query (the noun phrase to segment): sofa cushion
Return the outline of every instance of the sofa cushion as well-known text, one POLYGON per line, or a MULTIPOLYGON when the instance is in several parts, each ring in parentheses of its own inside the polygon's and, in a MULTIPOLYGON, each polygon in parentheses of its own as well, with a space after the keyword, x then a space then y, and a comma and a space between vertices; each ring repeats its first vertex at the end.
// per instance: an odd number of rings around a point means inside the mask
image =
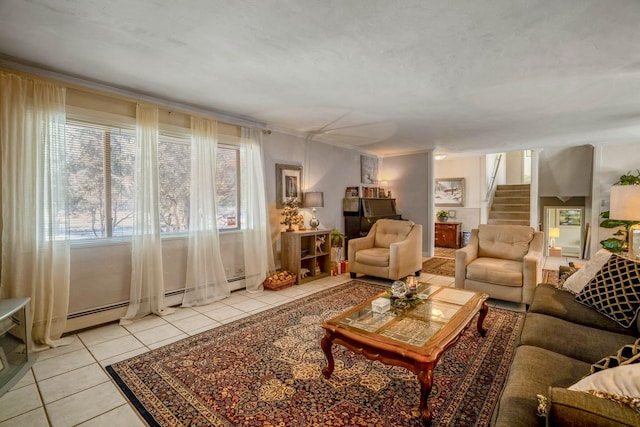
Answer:
POLYGON ((640 308, 640 263, 617 255, 613 254, 599 272, 585 287, 576 298, 577 301, 594 308, 606 316, 612 319, 624 327, 630 327, 635 319, 640 308))
POLYGON ((569 292, 558 289, 552 285, 546 284, 539 284, 536 289, 533 300, 529 308, 529 312, 543 314, 555 317, 575 323, 595 328, 622 334, 627 334, 637 336, 637 332, 635 329, 625 328, 592 308, 579 303, 575 299, 575 295, 569 292))
POLYGON ((611 253, 605 249, 600 249, 597 253, 593 255, 589 261, 582 267, 569 276, 562 284, 562 288, 576 294, 580 293, 587 284, 601 269, 607 262, 611 256, 611 253))
POLYGON ((623 346, 635 342, 635 337, 629 335, 610 332, 574 323, 554 317, 538 313, 527 313, 520 338, 520 344, 539 347, 591 364, 607 355, 612 354, 623 346))
POLYGON ((375 247, 373 248, 363 249, 356 252, 355 256, 357 262, 364 264, 373 266, 388 267, 389 263, 390 253, 388 248, 383 248, 375 247))
POLYGON ((540 348, 523 345, 517 348, 500 400, 493 418, 495 427, 515 427, 534 426, 538 425, 537 410, 538 403, 537 394, 548 395, 549 385, 567 387, 574 383, 589 371, 589 364, 540 348))
POLYGON ((389 248, 392 243, 394 243, 405 240, 411 231, 415 223, 411 221, 397 220, 381 219, 376 222, 377 226, 374 243, 374 247, 389 248))
POLYGON ((627 396, 636 398, 640 398, 640 364, 629 364, 596 372, 583 378, 568 388, 571 390, 582 391, 597 390, 621 396, 627 396))
POLYGON ((522 287, 523 281, 523 263, 521 262, 504 259, 498 259, 481 257, 477 258, 467 265, 467 269, 466 278, 470 280, 508 286, 518 287, 522 287))
POLYGON ((516 261, 522 261, 523 257, 529 252, 529 245, 534 235, 534 228, 526 226, 515 226, 511 225, 507 226, 480 224, 478 227, 478 256, 483 257, 504 259, 516 261))

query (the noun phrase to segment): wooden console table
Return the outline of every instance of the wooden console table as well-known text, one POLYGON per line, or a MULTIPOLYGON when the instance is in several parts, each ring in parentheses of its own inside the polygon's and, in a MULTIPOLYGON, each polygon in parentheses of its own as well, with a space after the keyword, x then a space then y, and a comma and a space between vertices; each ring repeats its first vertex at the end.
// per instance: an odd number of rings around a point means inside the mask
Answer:
POLYGON ((461 248, 461 230, 462 222, 435 222, 435 247, 443 247, 457 249, 461 248))

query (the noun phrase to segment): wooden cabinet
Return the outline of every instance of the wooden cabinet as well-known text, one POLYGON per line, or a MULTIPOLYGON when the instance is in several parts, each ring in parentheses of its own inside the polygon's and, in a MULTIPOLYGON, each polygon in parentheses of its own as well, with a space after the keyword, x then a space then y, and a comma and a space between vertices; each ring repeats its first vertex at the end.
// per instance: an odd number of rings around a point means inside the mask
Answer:
POLYGON ((294 273, 297 277, 297 283, 300 284, 330 275, 330 255, 331 249, 330 245, 329 230, 318 230, 316 231, 304 231, 282 232, 281 237, 282 248, 281 255, 281 269, 294 273))
POLYGON ((435 247, 442 247, 457 249, 461 247, 461 222, 435 222, 435 247))

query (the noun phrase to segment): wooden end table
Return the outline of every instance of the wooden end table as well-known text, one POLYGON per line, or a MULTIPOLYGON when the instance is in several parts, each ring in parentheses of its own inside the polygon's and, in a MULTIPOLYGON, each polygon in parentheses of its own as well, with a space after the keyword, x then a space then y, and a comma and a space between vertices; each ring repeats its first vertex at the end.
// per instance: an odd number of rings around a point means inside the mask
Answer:
POLYGON ((322 369, 323 376, 328 379, 334 371, 333 344, 337 343, 370 360, 379 361, 384 364, 406 368, 417 376, 421 386, 420 401, 420 412, 425 426, 431 426, 432 415, 428 407, 428 399, 433 383, 433 373, 438 361, 443 353, 456 342, 478 313, 477 330, 483 337, 486 332, 482 325, 488 312, 487 294, 428 284, 420 283, 417 290, 417 298, 405 309, 392 309, 384 313, 372 312, 372 301, 387 294, 384 292, 321 324, 326 333, 321 340, 321 346, 327 360, 327 366, 322 369))

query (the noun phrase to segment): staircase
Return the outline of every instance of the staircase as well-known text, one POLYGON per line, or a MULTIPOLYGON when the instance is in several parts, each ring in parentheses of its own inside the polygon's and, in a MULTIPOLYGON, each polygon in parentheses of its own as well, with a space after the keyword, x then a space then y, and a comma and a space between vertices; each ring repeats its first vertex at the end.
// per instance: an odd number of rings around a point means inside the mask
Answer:
POLYGON ((507 225, 530 225, 530 184, 521 184, 519 185, 498 185, 496 189, 491 207, 489 211, 488 224, 507 225))

